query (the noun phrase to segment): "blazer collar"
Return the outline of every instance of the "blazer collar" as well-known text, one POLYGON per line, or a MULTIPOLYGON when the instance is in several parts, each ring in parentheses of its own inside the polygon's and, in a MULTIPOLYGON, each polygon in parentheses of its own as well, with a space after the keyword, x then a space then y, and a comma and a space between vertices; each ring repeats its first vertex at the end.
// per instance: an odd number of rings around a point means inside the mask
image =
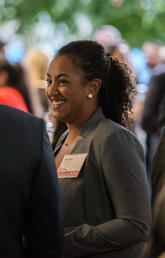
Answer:
POLYGON ((105 117, 102 110, 102 107, 99 107, 85 123, 80 129, 79 134, 80 136, 85 137, 86 137, 94 131, 98 122, 105 119, 105 117))
MULTIPOLYGON (((99 107, 85 123, 80 129, 79 134, 79 136, 83 136, 81 137, 85 138, 94 132, 95 129, 97 125, 100 121, 105 119, 105 117, 102 110, 102 107, 99 107)), ((68 134, 68 130, 66 130, 62 135, 56 145, 54 152, 54 154, 59 150, 68 134)))

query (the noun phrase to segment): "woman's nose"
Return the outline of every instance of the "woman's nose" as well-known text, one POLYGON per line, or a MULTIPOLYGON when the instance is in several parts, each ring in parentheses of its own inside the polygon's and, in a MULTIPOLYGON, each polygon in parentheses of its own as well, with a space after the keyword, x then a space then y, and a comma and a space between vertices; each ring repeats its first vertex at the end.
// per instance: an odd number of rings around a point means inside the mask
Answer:
POLYGON ((53 83, 47 88, 46 93, 49 98, 54 97, 54 96, 59 94, 58 88, 56 84, 54 83, 53 83))

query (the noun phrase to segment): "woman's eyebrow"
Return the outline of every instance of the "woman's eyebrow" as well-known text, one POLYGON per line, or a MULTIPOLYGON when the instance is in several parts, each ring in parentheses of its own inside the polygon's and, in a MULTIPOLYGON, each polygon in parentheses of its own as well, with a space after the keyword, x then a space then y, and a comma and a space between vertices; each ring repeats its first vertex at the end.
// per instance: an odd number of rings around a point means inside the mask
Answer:
POLYGON ((70 76, 64 73, 62 73, 58 75, 57 78, 58 79, 63 76, 70 78, 70 76))
MULTIPOLYGON (((56 79, 58 79, 63 76, 70 78, 70 76, 64 73, 60 73, 62 74, 57 75, 56 79)), ((48 72, 47 75, 48 77, 52 77, 51 76, 48 72)))

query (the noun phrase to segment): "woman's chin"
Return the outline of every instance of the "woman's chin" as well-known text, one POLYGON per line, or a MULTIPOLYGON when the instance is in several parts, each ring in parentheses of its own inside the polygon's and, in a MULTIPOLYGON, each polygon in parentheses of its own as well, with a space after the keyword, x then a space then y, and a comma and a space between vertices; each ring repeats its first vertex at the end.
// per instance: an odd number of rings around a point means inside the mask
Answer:
POLYGON ((65 117, 64 114, 63 114, 60 112, 58 112, 54 110, 52 110, 52 113, 53 117, 54 117, 59 120, 64 121, 65 121, 65 117))

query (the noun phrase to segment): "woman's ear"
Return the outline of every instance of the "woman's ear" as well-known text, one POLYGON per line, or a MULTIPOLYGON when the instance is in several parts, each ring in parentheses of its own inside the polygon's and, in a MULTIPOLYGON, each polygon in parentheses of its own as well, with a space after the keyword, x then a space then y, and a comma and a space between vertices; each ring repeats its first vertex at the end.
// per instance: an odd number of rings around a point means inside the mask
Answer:
POLYGON ((99 78, 96 78, 92 80, 89 82, 89 88, 88 86, 89 92, 89 94, 92 94, 93 96, 97 95, 101 86, 102 82, 99 78))

